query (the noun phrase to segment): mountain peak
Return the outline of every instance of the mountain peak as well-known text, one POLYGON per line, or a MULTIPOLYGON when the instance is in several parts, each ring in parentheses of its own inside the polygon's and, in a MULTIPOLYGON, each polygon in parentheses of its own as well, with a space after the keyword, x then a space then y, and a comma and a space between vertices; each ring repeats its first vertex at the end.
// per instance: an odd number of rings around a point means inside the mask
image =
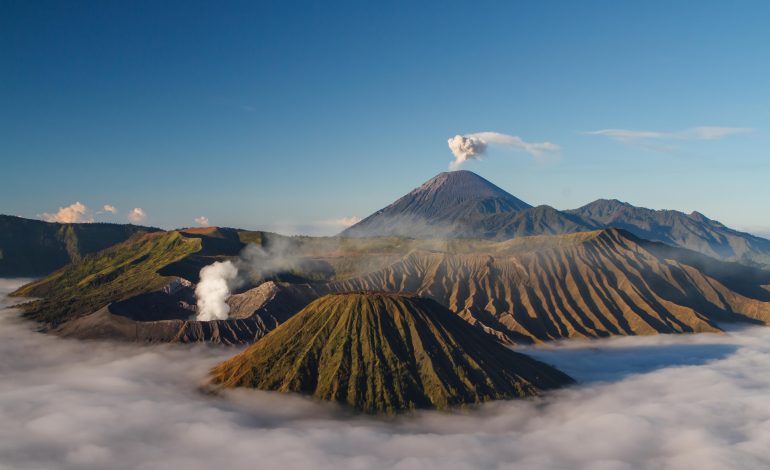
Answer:
POLYGON ((466 170, 456 170, 458 171, 444 172, 440 173, 409 193, 410 195, 423 194, 433 194, 441 192, 444 198, 450 198, 459 201, 488 198, 493 197, 507 200, 522 208, 529 208, 530 206, 477 174, 466 170))
POLYGON ((217 366, 212 373, 213 383, 226 387, 244 387, 308 394, 320 399, 340 402, 369 413, 390 413, 418 408, 445 408, 497 399, 531 396, 570 383, 571 379, 556 369, 502 346, 491 336, 471 326, 461 318, 433 300, 413 296, 385 293, 362 292, 330 295, 315 300, 285 323, 237 356, 217 366))
POLYGON ((491 213, 511 213, 533 207, 473 172, 463 170, 440 173, 388 206, 378 211, 342 232, 342 236, 374 236, 438 237, 448 235, 441 230, 450 232, 457 223, 463 224, 491 213))

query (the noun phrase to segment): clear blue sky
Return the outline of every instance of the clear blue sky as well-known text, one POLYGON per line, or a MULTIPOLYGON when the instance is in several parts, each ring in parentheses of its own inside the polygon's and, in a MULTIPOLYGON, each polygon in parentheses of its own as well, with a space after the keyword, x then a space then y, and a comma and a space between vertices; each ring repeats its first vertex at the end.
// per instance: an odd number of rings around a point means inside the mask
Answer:
POLYGON ((465 166, 528 202, 572 209, 601 197, 616 198, 647 207, 698 210, 731 226, 770 231, 770 2, 619 2, 615 1, 427 2, 296 2, 92 1, 50 2, 1 0, 0 17, 0 212, 33 217, 79 201, 95 212, 105 203, 118 207, 119 213, 95 215, 96 220, 124 221, 129 208, 140 207, 148 214, 144 223, 164 227, 191 226, 201 214, 217 225, 326 233, 338 230, 329 221, 348 216, 365 216, 445 169, 452 158, 446 139, 456 134, 491 131, 515 135, 529 142, 550 142, 560 145, 560 156, 541 163, 525 153, 498 147, 465 166), (667 133, 658 138, 621 140, 583 133, 603 129, 621 129, 667 133), (705 141, 685 130, 704 126, 754 129, 705 141))

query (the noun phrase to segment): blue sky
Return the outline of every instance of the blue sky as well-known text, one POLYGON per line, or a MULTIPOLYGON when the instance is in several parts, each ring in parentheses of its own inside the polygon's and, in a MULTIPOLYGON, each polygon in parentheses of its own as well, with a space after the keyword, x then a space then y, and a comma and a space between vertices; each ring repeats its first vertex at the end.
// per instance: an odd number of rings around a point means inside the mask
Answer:
POLYGON ((335 233, 338 218, 368 215, 446 168, 453 158, 446 141, 453 135, 489 131, 517 136, 527 142, 557 144, 560 152, 539 159, 511 146, 490 146, 482 161, 470 161, 464 165, 531 204, 548 204, 561 209, 577 207, 600 197, 616 198, 647 207, 698 210, 731 226, 770 232, 770 84, 770 2, 617 2, 613 1, 449 2, 117 2, 47 2, 3 0, 0 9, 0 212, 35 218, 80 201, 95 220, 125 221, 130 209, 138 206, 146 215, 142 223, 164 227, 195 226, 195 217, 206 216, 211 224, 292 232, 335 233), (654 132, 653 137, 618 139, 586 132, 610 129, 654 132), (705 127, 752 129, 708 139, 692 128, 705 127), (105 203, 117 207, 118 213, 97 213, 105 203))

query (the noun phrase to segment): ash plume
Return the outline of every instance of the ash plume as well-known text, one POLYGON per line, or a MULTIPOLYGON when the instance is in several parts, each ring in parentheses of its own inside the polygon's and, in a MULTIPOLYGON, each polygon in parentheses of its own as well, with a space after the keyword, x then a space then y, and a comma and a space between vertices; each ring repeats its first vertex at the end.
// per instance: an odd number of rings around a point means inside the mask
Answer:
POLYGON ((535 143, 526 142, 521 137, 494 132, 480 132, 470 134, 456 135, 448 140, 448 145, 456 159, 449 166, 450 172, 459 169, 463 164, 469 160, 479 160, 486 152, 489 144, 494 144, 508 147, 523 151, 531 155, 537 159, 547 154, 560 152, 560 146, 549 142, 535 143))

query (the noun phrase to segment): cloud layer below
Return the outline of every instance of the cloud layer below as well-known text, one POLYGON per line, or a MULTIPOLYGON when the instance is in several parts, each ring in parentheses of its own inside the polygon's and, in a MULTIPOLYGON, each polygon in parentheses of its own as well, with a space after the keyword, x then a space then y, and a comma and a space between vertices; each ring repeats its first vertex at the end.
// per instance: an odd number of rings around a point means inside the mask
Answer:
MULTIPOLYGON (((536 401, 497 402, 469 412, 425 413, 389 420, 350 416, 335 407, 295 397, 261 392, 238 391, 219 398, 203 395, 196 390, 209 367, 238 350, 218 347, 144 346, 71 341, 38 334, 5 310, 0 319, 0 468, 111 468, 115 469, 292 468, 443 468, 555 468, 598 469, 665 468, 681 469, 766 468, 770 463, 767 451, 770 446, 770 328, 754 328, 726 335, 668 336, 617 339, 584 343, 569 343, 529 351, 562 368, 584 383, 536 401)), ((0 280, 0 288, 9 291, 13 284, 0 280)))

